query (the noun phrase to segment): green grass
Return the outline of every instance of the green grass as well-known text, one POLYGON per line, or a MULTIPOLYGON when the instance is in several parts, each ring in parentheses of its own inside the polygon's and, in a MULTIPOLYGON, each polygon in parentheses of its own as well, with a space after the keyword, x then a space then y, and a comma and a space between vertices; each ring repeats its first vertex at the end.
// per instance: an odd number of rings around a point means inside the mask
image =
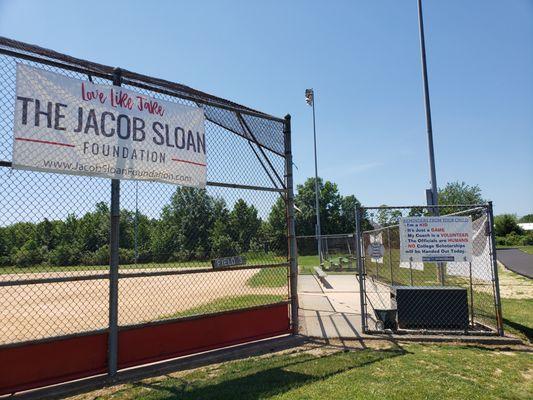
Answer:
MULTIPOLYGON (((531 343, 533 343, 533 299, 523 299, 501 298, 503 321, 503 325, 505 334, 511 334, 531 343)), ((474 296, 475 308, 474 308, 476 320, 484 322, 493 327, 496 325, 495 319, 494 302, 492 294, 479 292, 475 292, 474 296)))
MULTIPOLYGON (((314 268, 320 265, 319 258, 317 255, 309 255, 305 256, 298 256, 299 273, 306 275, 315 273, 314 268)), ((335 274, 341 274, 345 272, 339 271, 327 271, 331 264, 325 260, 324 264, 324 268, 328 273, 335 274)), ((336 263, 338 263, 341 257, 331 257, 330 260, 336 263)), ((355 261, 353 261, 352 266, 351 273, 353 274, 355 270, 355 261)), ((346 258, 345 256, 341 258, 346 258)))
POLYGON ((516 248, 524 252, 529 254, 533 254, 533 245, 529 245, 525 246, 498 246, 497 249, 516 248))
POLYGON ((380 349, 367 348, 363 350, 340 351, 330 347, 310 351, 309 347, 300 348, 288 353, 249 358, 131 383, 86 395, 85 399, 116 400, 141 399, 149 400, 172 399, 288 399, 292 400, 303 399, 414 399, 529 399, 533 397, 532 368, 533 357, 530 352, 517 350, 504 351, 480 347, 411 344, 380 349))
POLYGON ((251 294, 249 295, 233 296, 223 297, 208 303, 182 311, 160 317, 159 319, 169 319, 206 314, 252 307, 280 302, 286 300, 286 296, 281 295, 263 294, 251 294))
POLYGON ((299 272, 301 274, 313 274, 314 272, 313 268, 320 265, 319 259, 318 255, 309 255, 307 256, 299 256, 298 258, 299 272))
POLYGON ((249 279, 248 278, 247 284, 252 287, 280 287, 288 285, 288 271, 287 267, 280 267, 278 268, 265 268, 261 269, 249 279))
MULTIPOLYGON (((15 274, 32 273, 55 272, 88 271, 107 271, 110 265, 87 265, 65 266, 35 265, 36 266, 22 267, 16 266, 0 267, 0 274, 15 274)), ((120 269, 146 269, 169 268, 211 268, 211 261, 191 261, 179 262, 175 262, 156 263, 120 264, 120 269)), ((269 264, 276 263, 286 262, 286 258, 267 254, 249 256, 245 255, 247 260, 247 265, 269 264)))
MULTIPOLYGON (((411 269, 400 267, 400 249, 392 249, 390 253, 386 251, 383 258, 383 263, 373 263, 369 257, 366 258, 365 265, 366 271, 368 276, 378 277, 381 281, 389 283, 393 282, 396 285, 411 285, 411 269)), ((438 284, 438 276, 436 263, 424 263, 424 269, 420 270, 412 269, 412 281, 414 285, 419 286, 429 285, 429 286, 438 284)))
MULTIPOLYGON (((400 258, 399 249, 392 249, 391 253, 386 252, 383 258, 383 263, 372 263, 368 257, 365 263, 368 276, 376 276, 379 272, 379 279, 384 282, 391 283, 391 269, 389 263, 390 258, 392 266, 392 276, 394 280, 394 284, 410 285, 410 270, 407 268, 399 268, 399 261, 400 258)), ((438 283, 437 278, 436 263, 424 263, 424 271, 413 270, 413 283, 418 286, 425 285, 434 285, 438 283)), ((319 256, 311 255, 309 256, 299 256, 298 261, 300 274, 314 274, 314 267, 319 266, 319 256)), ((331 260, 338 262, 338 256, 331 260)), ((332 270, 332 274, 339 273, 332 270)), ((328 263, 325 263, 327 272, 328 263)), ((354 273, 353 269, 350 273, 354 273)))
MULTIPOLYGON (((23 267, 14 266, 4 267, 0 267, 0 274, 16 274, 33 273, 56 272, 90 271, 105 271, 109 270, 109 265, 87 265, 65 266, 35 265, 37 266, 23 267)), ((209 262, 194 261, 196 262, 179 262, 157 263, 120 264, 120 269, 144 269, 167 268, 207 268, 212 266, 209 262)))
POLYGON ((530 298, 526 299, 510 299, 502 298, 502 312, 505 331, 527 340, 531 343, 533 343, 533 299, 530 298))

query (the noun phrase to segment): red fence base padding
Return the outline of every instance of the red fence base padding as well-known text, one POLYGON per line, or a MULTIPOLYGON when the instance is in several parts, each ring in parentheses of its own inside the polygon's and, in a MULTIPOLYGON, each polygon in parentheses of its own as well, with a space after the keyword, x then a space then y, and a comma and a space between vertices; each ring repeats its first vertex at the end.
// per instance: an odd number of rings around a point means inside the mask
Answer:
POLYGON ((119 345, 118 358, 119 368, 123 368, 209 350, 288 333, 290 327, 287 304, 277 304, 267 307, 233 312, 188 320, 176 321, 149 326, 126 329, 119 332, 119 345))
POLYGON ((67 381, 107 372, 107 347, 108 337, 107 333, 89 335, 21 345, 12 347, 0 348, 0 395, 12 393, 67 381))
MULTIPOLYGON (((118 357, 119 369, 186 355, 289 333, 290 324, 287 304, 277 304, 261 308, 237 311, 186 320, 165 322, 139 327, 126 328, 119 331, 119 346, 118 357)), ((107 369, 107 332, 80 336, 0 348, 0 395, 8 394, 104 373, 107 369)))

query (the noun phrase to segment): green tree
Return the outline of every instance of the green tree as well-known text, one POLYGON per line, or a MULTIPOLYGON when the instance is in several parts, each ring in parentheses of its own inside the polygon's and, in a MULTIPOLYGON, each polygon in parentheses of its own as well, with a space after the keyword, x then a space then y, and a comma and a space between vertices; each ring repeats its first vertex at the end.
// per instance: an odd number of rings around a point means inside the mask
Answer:
POLYGON ((278 198, 272 207, 266 223, 262 230, 263 230, 265 236, 270 238, 271 250, 278 254, 287 255, 287 227, 286 206, 285 199, 279 196, 278 198))
MULTIPOLYGON (((319 177, 321 225, 322 234, 354 233, 355 229, 355 208, 361 204, 354 195, 344 196, 339 193, 338 186, 334 183, 328 181, 324 182, 319 177)), ((300 236, 315 236, 316 213, 315 208, 315 178, 309 178, 302 185, 298 185, 295 200, 296 207, 295 216, 296 233, 300 236)), ((276 248, 281 249, 286 253, 287 244, 286 239, 287 226, 286 221, 285 201, 279 198, 271 209, 264 231, 271 237, 275 238, 276 248)), ((313 241, 303 241, 299 243, 299 248, 302 253, 315 249, 316 245, 313 241)), ((367 230, 373 228, 365 214, 362 220, 362 230, 367 230)))
POLYGON ((519 220, 520 223, 533 223, 533 214, 529 214, 522 216, 519 220))
POLYGON ((45 249, 37 244, 35 240, 31 239, 22 246, 17 250, 16 250, 12 258, 13 264, 23 267, 28 267, 34 265, 40 264, 44 261, 45 257, 45 249))
MULTIPOLYGON (((357 198, 353 195, 349 195, 347 196, 341 196, 341 212, 338 230, 337 233, 354 233, 356 228, 355 223, 355 212, 356 206, 361 208, 361 204, 357 198)), ((361 231, 372 229, 372 226, 367 218, 366 211, 361 220, 361 231)))
POLYGON ((4 227, 0 227, 0 266, 5 266, 10 264, 9 249, 8 241, 7 236, 7 232, 9 228, 4 227))
MULTIPOLYGON (((321 229, 321 234, 343 233, 339 231, 341 223, 341 210, 342 198, 339 193, 337 185, 329 181, 323 182, 321 178, 318 178, 319 196, 319 205, 321 229)), ((309 178, 302 184, 297 186, 297 193, 295 197, 295 203, 300 211, 296 213, 296 229, 297 235, 315 235, 316 218, 315 197, 315 178, 309 178)))
MULTIPOLYGON (((379 208, 377 212, 376 218, 379 225, 383 227, 388 226, 394 225, 398 224, 401 217, 402 217, 402 212, 397 209, 379 208)), ((386 204, 381 206, 386 207, 386 204)))
POLYGON ((35 225, 35 240, 38 246, 44 247, 47 250, 52 250, 57 243, 55 243, 54 231, 54 227, 52 222, 51 222, 46 218, 41 222, 35 225))
POLYGON ((242 250, 237 240, 232 237, 233 231, 230 226, 230 217, 228 211, 224 208, 215 220, 210 236, 210 241, 211 257, 215 258, 220 257, 226 257, 239 254, 242 250))
POLYGON ((516 216, 511 214, 504 214, 494 217, 494 227, 496 236, 505 236, 512 233, 519 235, 523 234, 523 230, 518 226, 516 216))
POLYGON ((78 221, 74 215, 69 215, 65 225, 65 231, 63 237, 67 237, 72 236, 72 240, 78 244, 82 251, 94 252, 104 246, 109 244, 110 220, 110 210, 107 203, 101 202, 96 204, 96 208, 94 212, 89 212, 84 215, 78 221))
POLYGON ((160 221, 154 227, 151 238, 153 257, 158 261, 168 261, 177 260, 184 261, 196 259, 206 259, 209 255, 211 244, 210 235, 214 227, 217 217, 227 210, 225 203, 222 199, 215 199, 209 195, 205 189, 201 189, 186 187, 178 187, 172 197, 170 204, 164 207, 160 221))
POLYGON ((463 204, 467 205, 474 204, 482 204, 486 202, 482 196, 480 187, 476 185, 471 186, 463 182, 456 181, 447 183, 445 187, 438 190, 438 202, 442 205, 458 205, 463 204))
POLYGON ((252 241, 257 238, 259 229, 261 225, 261 221, 258 215, 257 209, 252 205, 248 206, 246 202, 242 199, 239 199, 235 204, 229 216, 229 224, 233 240, 239 244, 241 251, 246 252, 250 250, 250 246, 252 241))

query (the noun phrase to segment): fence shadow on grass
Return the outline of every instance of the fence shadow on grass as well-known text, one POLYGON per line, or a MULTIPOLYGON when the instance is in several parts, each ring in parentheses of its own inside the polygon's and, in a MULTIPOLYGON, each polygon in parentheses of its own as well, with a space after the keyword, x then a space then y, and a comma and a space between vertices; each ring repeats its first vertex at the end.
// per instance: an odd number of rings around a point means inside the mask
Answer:
POLYGON ((351 351, 347 350, 321 356, 316 356, 306 353, 279 356, 275 358, 269 358, 249 361, 243 366, 226 366, 218 375, 210 376, 208 371, 204 376, 196 374, 197 383, 189 383, 187 377, 178 378, 169 376, 165 379, 157 382, 138 382, 131 385, 141 391, 148 390, 151 398, 173 399, 257 399, 277 395, 299 387, 303 385, 310 384, 353 369, 364 367, 377 362, 407 354, 405 350, 397 346, 391 349, 381 350, 366 349, 351 351))
POLYGON ((509 327, 516 331, 517 332, 510 332, 513 333, 519 332, 522 335, 531 343, 533 342, 533 328, 524 325, 508 319, 504 318, 503 317, 504 329, 510 328, 509 327))

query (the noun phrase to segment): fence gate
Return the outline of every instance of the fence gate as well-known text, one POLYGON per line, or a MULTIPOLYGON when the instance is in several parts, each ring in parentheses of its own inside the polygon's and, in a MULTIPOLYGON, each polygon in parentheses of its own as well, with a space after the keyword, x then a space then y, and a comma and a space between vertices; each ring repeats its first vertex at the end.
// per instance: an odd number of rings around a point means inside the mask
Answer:
POLYGON ((455 332, 485 334, 503 334, 500 299, 493 227, 492 203, 480 205, 427 207, 423 206, 401 207, 360 207, 357 212, 358 261, 361 313, 361 324, 365 333, 392 331, 399 333, 451 333, 455 332), (428 226, 425 217, 439 215, 443 217, 457 217, 454 222, 471 224, 471 258, 451 261, 457 244, 465 239, 464 233, 451 233, 441 228, 428 226), (434 245, 443 255, 432 261, 423 260, 413 252, 413 256, 401 255, 402 240, 406 248, 416 248, 417 252, 434 245), (423 217, 410 221, 412 227, 407 231, 405 217, 423 217))
MULTIPOLYGON (((0 37, 0 257, 0 395, 99 374, 113 378, 118 369, 288 333, 296 330, 296 247, 294 233, 290 116, 282 119, 174 83, 78 59, 32 45, 0 37), (143 98, 147 107, 157 110, 157 104, 180 104, 204 110, 207 181, 205 189, 145 180, 131 180, 23 170, 12 167, 15 108, 25 101, 27 120, 60 127, 68 122, 60 116, 65 107, 17 98, 17 70, 21 65, 72 79, 73 84, 92 83, 124 88, 143 98)), ((110 114, 89 120, 82 135, 112 134, 105 122, 122 120, 114 129, 141 129, 134 122, 110 114)), ((160 140, 180 149, 178 133, 169 133, 161 123, 160 140)), ((60 133, 57 140, 32 140, 42 146, 63 146, 60 133)), ((45 82, 32 82, 46 93, 45 82)), ((201 146, 201 141, 186 145, 201 146)))

